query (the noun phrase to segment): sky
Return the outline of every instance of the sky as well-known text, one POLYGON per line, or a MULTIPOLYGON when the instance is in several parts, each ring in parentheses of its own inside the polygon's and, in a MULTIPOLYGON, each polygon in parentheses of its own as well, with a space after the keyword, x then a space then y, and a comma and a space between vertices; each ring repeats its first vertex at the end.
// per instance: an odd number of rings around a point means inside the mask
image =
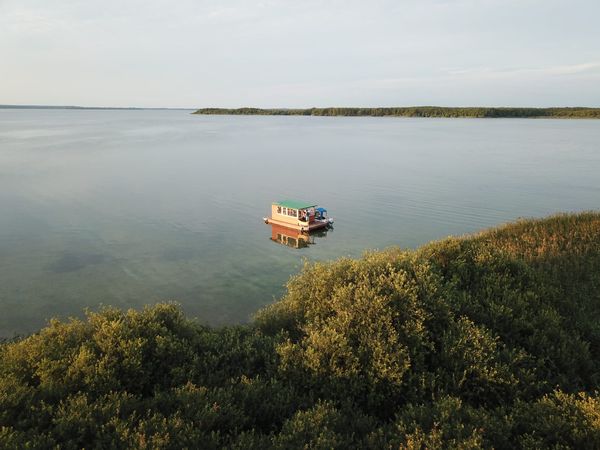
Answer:
POLYGON ((441 0, 349 1, 321 0, 260 1, 224 0, 0 0, 0 104, 166 107, 242 107, 410 106, 415 105, 462 106, 600 106, 600 0, 441 0))

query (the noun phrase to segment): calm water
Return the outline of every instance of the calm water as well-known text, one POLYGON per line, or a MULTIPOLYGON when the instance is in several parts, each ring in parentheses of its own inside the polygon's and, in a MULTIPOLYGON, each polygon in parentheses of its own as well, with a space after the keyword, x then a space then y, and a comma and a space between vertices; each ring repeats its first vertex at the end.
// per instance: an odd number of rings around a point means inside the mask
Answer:
POLYGON ((0 110, 0 336, 28 332, 44 324, 50 316, 79 316, 85 307, 97 308, 101 303, 130 308, 170 298, 179 301, 189 314, 211 324, 246 322, 253 312, 282 294, 285 281, 301 267, 303 259, 325 260, 347 255, 358 256, 366 249, 396 245, 410 248, 443 236, 467 233, 522 217, 537 217, 560 211, 598 210, 600 202, 600 121, 566 120, 250 117, 193 116, 184 111, 112 111, 0 110), (314 238, 314 243, 298 250, 271 241, 271 229, 260 220, 269 213, 272 200, 295 198, 316 202, 327 208, 336 221, 335 230, 314 238))

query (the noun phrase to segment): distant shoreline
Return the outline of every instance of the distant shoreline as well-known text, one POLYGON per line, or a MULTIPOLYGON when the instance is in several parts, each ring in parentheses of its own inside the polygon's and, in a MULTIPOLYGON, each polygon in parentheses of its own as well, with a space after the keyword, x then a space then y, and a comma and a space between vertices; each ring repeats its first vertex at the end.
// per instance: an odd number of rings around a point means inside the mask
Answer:
POLYGON ((174 110, 193 111, 195 108, 180 108, 158 107, 119 107, 89 106, 55 105, 0 105, 0 109, 56 109, 79 110, 174 110))
POLYGON ((306 116, 379 117, 412 117, 435 118, 546 118, 569 119, 600 119, 600 108, 588 107, 561 107, 539 108, 504 107, 443 107, 431 106, 371 108, 351 107, 301 108, 255 108, 251 107, 233 108, 203 108, 199 109, 189 108, 153 107, 121 107, 99 106, 57 105, 0 105, 0 109, 86 110, 158 110, 193 111, 192 114, 207 115, 252 115, 275 116, 306 116))
POLYGON ((441 118, 445 117, 452 118, 563 118, 586 119, 600 119, 600 108, 579 107, 551 108, 523 108, 501 107, 451 107, 419 106, 415 107, 358 108, 347 107, 310 108, 304 109, 266 109, 245 107, 233 109, 223 108, 204 108, 196 110, 193 114, 214 115, 280 115, 289 116, 293 115, 310 116, 386 117, 422 117, 441 118))

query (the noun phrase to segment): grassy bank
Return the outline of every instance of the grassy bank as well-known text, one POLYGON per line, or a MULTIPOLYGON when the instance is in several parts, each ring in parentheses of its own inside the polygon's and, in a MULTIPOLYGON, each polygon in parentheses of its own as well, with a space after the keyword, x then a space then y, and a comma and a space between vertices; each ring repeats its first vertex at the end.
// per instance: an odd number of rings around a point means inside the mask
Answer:
POLYGON ((108 309, 88 314, 87 321, 53 322, 34 336, 0 346, 0 448, 47 447, 59 444, 64 448, 304 448, 600 448, 600 212, 517 222, 473 236, 433 242, 413 252, 397 249, 368 253, 362 259, 310 265, 290 281, 285 297, 259 313, 252 325, 212 329, 188 320, 176 306, 164 303, 138 312, 108 309))
POLYGON ((586 108, 582 107, 562 108, 512 108, 490 107, 448 107, 422 106, 417 107, 365 108, 341 107, 294 109, 276 109, 242 108, 233 109, 221 108, 207 108, 199 109, 193 114, 220 115, 292 115, 315 116, 366 116, 381 117, 385 116, 398 117, 447 117, 456 118, 460 117, 467 118, 573 118, 600 119, 600 108, 586 108))

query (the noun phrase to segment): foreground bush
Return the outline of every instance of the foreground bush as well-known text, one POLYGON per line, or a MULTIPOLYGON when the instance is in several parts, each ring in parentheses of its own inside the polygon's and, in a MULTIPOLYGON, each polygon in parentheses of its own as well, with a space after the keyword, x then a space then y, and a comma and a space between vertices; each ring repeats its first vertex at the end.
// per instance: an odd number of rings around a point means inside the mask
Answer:
POLYGON ((600 214, 590 213, 519 222, 466 238, 450 238, 413 251, 390 250, 366 254, 362 259, 310 265, 290 281, 284 298, 259 313, 251 325, 214 329, 187 320, 177 306, 163 303, 139 312, 108 309, 88 314, 86 321, 52 322, 40 332, 17 342, 0 344, 0 448, 344 448, 600 448, 600 224, 600 214))

